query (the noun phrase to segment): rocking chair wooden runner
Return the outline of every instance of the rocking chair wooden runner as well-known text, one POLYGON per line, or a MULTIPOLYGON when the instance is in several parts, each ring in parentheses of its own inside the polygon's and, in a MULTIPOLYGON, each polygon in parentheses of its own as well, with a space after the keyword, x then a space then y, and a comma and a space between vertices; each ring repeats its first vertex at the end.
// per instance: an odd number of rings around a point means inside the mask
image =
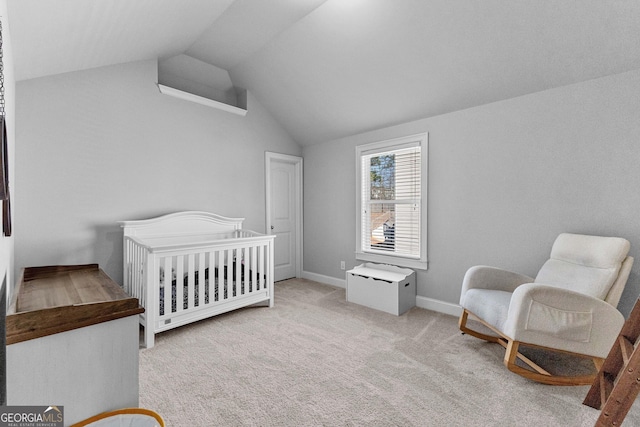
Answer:
POLYGON ((630 246, 628 241, 622 238, 591 236, 563 233, 555 240, 550 256, 535 278, 488 266, 476 266, 469 269, 464 278, 460 301, 463 311, 459 320, 459 327, 462 332, 487 341, 501 344, 505 349, 504 364, 510 371, 537 382, 553 385, 591 385, 595 377, 625 321, 623 316, 616 308, 625 287, 634 258, 627 256, 630 246), (533 347, 590 358, 595 366, 593 374, 564 376, 551 373, 519 352, 521 346, 533 347), (487 334, 471 329, 467 324, 470 315, 490 330, 487 334), (525 367, 517 363, 518 358, 525 367))

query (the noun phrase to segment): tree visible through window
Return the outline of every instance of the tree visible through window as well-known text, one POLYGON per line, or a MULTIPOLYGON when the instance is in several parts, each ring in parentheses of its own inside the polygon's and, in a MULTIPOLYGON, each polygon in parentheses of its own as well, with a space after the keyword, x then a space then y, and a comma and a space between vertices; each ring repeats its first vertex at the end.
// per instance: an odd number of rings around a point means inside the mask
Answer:
MULTIPOLYGON (((379 204, 370 203, 368 219, 370 223, 369 227, 371 234, 370 238, 371 242, 371 246, 375 249, 392 251, 395 247, 395 210, 393 204, 377 203, 379 204)), ((370 200, 382 201, 395 199, 395 154, 387 154, 370 158, 370 200)))

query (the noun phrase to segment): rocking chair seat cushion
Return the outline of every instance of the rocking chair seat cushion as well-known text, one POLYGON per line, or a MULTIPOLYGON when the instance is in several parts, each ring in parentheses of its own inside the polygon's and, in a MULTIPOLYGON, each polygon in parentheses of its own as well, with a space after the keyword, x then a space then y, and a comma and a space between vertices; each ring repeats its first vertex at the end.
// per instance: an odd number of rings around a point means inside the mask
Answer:
POLYGON ((503 331, 507 320, 512 293, 506 291, 482 289, 470 289, 466 294, 465 301, 469 302, 464 307, 476 316, 497 329, 503 331))

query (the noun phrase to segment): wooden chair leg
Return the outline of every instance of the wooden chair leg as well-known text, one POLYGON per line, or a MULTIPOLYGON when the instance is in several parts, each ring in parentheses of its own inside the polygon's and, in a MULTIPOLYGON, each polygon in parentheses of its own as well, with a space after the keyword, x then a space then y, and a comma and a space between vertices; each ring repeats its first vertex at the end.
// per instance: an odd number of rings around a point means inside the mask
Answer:
POLYGON ((516 364, 516 360, 518 355, 519 343, 518 341, 509 340, 506 345, 506 349, 503 361, 504 365, 508 368, 511 366, 516 364))
MULTIPOLYGON (((468 318, 471 313, 464 309, 459 319, 459 329, 464 333, 475 337, 481 339, 491 342, 498 343, 501 337, 485 334, 468 328, 467 324, 468 318)), ((486 324, 482 320, 478 319, 481 323, 486 324)))

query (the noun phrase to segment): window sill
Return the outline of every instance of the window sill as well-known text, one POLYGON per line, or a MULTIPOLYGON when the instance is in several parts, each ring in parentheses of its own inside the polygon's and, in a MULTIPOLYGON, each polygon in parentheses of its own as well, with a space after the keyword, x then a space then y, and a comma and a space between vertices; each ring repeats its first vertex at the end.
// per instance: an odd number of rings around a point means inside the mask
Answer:
POLYGON ((406 267, 414 269, 423 270, 428 270, 428 261, 425 261, 394 256, 387 256, 383 255, 359 252, 356 252, 356 260, 380 263, 394 265, 402 267, 406 267))

